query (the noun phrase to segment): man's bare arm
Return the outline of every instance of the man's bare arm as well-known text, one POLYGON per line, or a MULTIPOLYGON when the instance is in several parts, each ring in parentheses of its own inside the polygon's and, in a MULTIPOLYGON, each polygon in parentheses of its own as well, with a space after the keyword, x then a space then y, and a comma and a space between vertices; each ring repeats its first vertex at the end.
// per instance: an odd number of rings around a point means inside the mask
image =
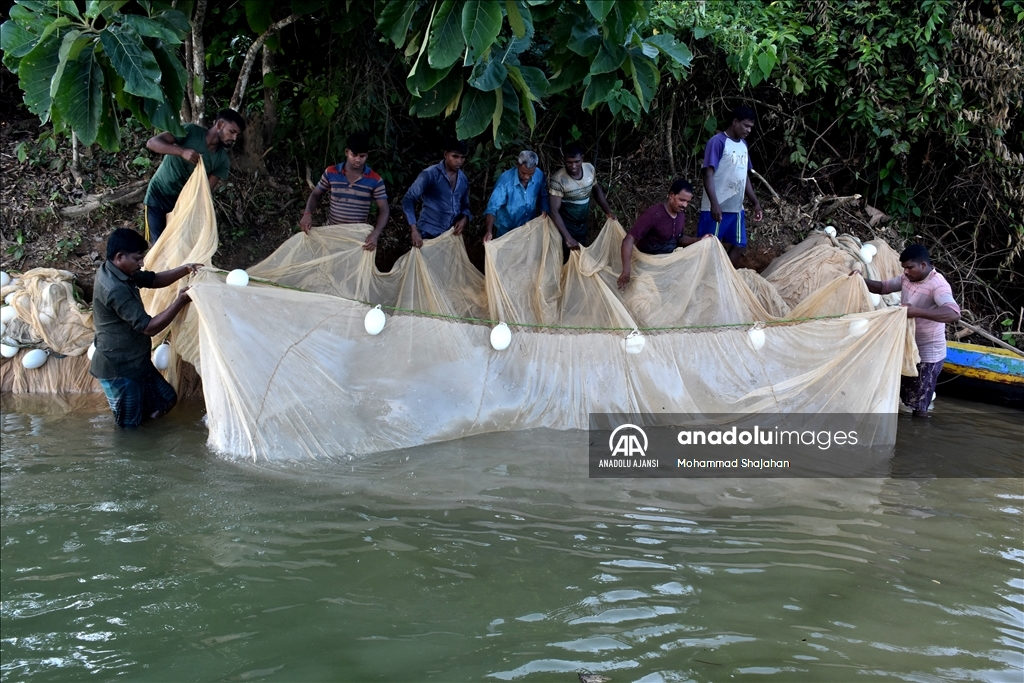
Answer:
POLYGON ((179 146, 176 139, 170 132, 164 132, 149 139, 146 144, 147 149, 158 154, 167 155, 178 156, 193 164, 197 164, 201 156, 197 151, 179 146))

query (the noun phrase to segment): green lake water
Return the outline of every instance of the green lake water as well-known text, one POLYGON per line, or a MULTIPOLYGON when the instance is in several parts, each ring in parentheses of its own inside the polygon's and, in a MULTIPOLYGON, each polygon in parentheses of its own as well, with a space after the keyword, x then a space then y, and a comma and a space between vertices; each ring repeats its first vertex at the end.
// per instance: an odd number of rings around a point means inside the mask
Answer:
MULTIPOLYGON (((200 408, 182 405, 166 419, 132 433, 117 432, 103 404, 3 397, 0 559, 0 678, 5 681, 131 680, 136 681, 575 681, 583 668, 619 681, 1024 681, 1024 483, 1018 478, 795 480, 589 480, 584 434, 544 430, 490 435, 392 453, 360 461, 265 466, 229 461, 207 450, 200 408)), ((1009 461, 1024 457, 1024 421, 1019 411, 943 399, 931 420, 900 419, 897 453, 934 452, 954 461, 983 455, 1009 461)))

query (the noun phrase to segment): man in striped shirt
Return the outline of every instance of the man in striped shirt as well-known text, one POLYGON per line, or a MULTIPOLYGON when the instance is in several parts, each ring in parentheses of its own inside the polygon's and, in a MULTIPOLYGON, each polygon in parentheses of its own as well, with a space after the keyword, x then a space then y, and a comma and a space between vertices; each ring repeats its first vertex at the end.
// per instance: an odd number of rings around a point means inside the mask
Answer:
POLYGON ((388 197, 383 179, 366 164, 370 144, 364 135, 354 134, 347 139, 346 158, 344 164, 328 167, 311 193, 299 223, 304 233, 308 234, 312 223, 312 212, 316 209, 321 195, 330 191, 329 225, 368 223, 369 213, 372 203, 376 202, 378 214, 375 226, 363 245, 366 250, 375 250, 378 239, 389 218, 388 197))

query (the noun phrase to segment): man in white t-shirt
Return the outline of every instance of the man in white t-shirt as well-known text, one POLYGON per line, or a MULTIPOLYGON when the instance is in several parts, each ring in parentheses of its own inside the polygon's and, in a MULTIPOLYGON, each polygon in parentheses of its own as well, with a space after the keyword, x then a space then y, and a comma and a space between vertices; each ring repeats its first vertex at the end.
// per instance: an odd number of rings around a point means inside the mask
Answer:
POLYGON ((902 305, 906 308, 908 317, 915 319, 915 339, 921 360, 917 365, 918 377, 903 377, 901 383, 901 401, 912 409, 915 416, 927 417, 933 393, 946 356, 945 324, 957 322, 961 316, 961 311, 953 297, 950 285, 942 275, 935 270, 931 263, 929 253, 923 245, 911 245, 904 249, 899 256, 904 272, 902 276, 883 281, 865 280, 868 290, 876 294, 887 294, 900 291, 902 305))
POLYGON ((706 145, 703 164, 704 190, 698 224, 698 237, 713 235, 725 245, 731 261, 737 268, 747 245, 747 234, 743 202, 744 196, 750 197, 754 210, 754 220, 758 222, 763 219, 763 212, 748 176, 748 171, 752 170, 747 145, 745 140, 755 125, 754 112, 746 106, 738 106, 733 110, 731 124, 726 130, 713 136, 706 145))

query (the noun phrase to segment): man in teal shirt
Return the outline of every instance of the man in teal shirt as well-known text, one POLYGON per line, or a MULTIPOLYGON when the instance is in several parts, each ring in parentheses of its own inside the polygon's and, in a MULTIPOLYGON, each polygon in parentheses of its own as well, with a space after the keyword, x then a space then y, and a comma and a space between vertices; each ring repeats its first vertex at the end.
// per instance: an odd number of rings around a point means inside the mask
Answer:
POLYGON ((484 242, 490 241, 494 237, 500 237, 515 228, 520 227, 540 214, 547 215, 549 209, 547 189, 544 174, 538 167, 538 158, 535 152, 526 150, 519 154, 516 167, 503 172, 500 176, 490 197, 485 214, 485 229, 484 242))
POLYGON ((168 132, 150 138, 146 145, 149 150, 165 156, 149 184, 145 198, 147 238, 151 245, 155 243, 166 226, 166 216, 173 210, 179 195, 201 157, 208 175, 212 191, 220 180, 226 180, 230 169, 230 160, 226 150, 232 147, 240 134, 246 129, 246 123, 242 116, 234 110, 227 109, 218 113, 213 125, 209 130, 194 124, 185 124, 185 136, 178 137, 168 132))

